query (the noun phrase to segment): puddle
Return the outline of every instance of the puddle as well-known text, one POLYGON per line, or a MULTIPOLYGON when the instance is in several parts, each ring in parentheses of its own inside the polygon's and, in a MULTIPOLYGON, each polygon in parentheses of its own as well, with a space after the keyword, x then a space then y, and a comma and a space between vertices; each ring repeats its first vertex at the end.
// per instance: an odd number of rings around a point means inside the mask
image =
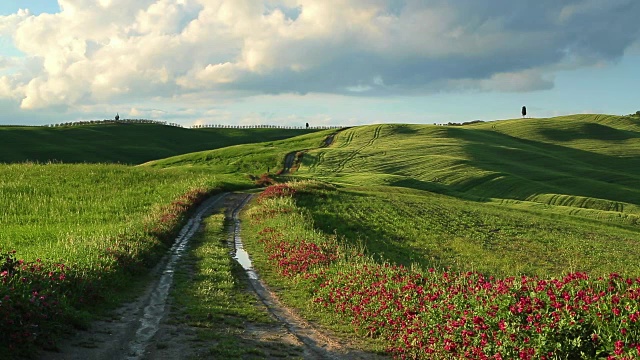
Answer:
POLYGON ((232 245, 233 245, 232 254, 233 258, 241 265, 250 279, 257 280, 258 278, 257 274, 253 268, 249 255, 244 249, 240 234, 240 224, 239 213, 241 210, 251 198, 251 195, 247 195, 243 201, 235 208, 232 214, 233 226, 232 233, 230 234, 233 238, 232 245))
POLYGON ((132 360, 140 359, 144 356, 145 350, 149 342, 159 329, 160 322, 165 313, 166 302, 173 280, 176 265, 178 261, 183 255, 190 240, 200 227, 203 217, 213 206, 226 197, 226 194, 220 194, 204 202, 197 210, 180 232, 168 253, 168 258, 157 284, 151 293, 147 304, 144 308, 140 323, 134 337, 131 341, 127 359, 132 360))

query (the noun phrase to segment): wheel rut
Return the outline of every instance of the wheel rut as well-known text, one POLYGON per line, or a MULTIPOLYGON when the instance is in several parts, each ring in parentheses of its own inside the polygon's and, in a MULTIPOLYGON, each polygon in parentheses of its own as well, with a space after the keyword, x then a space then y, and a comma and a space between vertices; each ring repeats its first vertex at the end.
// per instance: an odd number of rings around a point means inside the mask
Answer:
POLYGON ((272 316, 286 328, 302 345, 304 349, 303 359, 386 359, 384 357, 349 348, 330 336, 318 330, 294 311, 281 303, 276 294, 262 281, 252 265, 249 254, 245 251, 240 234, 241 222, 239 215, 242 209, 250 200, 253 195, 247 195, 232 212, 231 219, 234 224, 228 238, 233 247, 233 256, 246 271, 248 280, 258 297, 266 307, 272 316))
MULTIPOLYGON (((306 149, 304 150, 296 151, 288 153, 285 157, 284 166, 282 170, 282 174, 289 174, 293 173, 301 158, 300 154, 306 154, 310 149, 306 149)), ((332 145, 334 141, 335 137, 342 129, 337 132, 332 134, 331 134, 325 138, 320 148, 326 148, 332 145)), ((318 164, 316 160, 316 163, 311 166, 313 167, 318 164)))
POLYGON ((277 296, 260 278, 251 265, 249 254, 245 251, 240 234, 241 226, 240 213, 253 196, 248 194, 223 193, 209 199, 201 205, 183 228, 168 253, 152 272, 155 279, 149 283, 144 292, 133 301, 124 304, 113 313, 110 318, 104 318, 91 324, 88 330, 78 332, 71 338, 61 341, 56 351, 44 351, 35 358, 45 360, 106 359, 186 359, 197 358, 214 359, 194 346, 198 329, 185 325, 176 324, 175 314, 171 310, 169 293, 173 282, 173 275, 190 240, 198 231, 204 218, 213 212, 225 209, 227 218, 232 224, 228 229, 227 240, 232 250, 231 254, 247 272, 248 284, 275 320, 274 325, 265 327, 246 322, 245 333, 258 339, 277 338, 274 343, 284 346, 295 346, 301 350, 303 359, 387 359, 379 355, 367 353, 351 348, 349 344, 318 330, 295 312, 280 302, 277 296))
POLYGON ((47 352, 40 354, 40 359, 53 360, 61 359, 70 360, 93 359, 98 360, 125 359, 129 360, 144 359, 147 350, 154 342, 154 337, 161 326, 161 320, 166 316, 168 309, 168 294, 173 282, 173 277, 176 266, 185 252, 188 244, 200 227, 202 220, 214 207, 219 206, 228 194, 224 193, 212 197, 202 203, 181 230, 174 243, 165 256, 151 272, 154 280, 149 283, 142 295, 133 301, 125 304, 116 310, 110 319, 104 319, 94 322, 88 330, 77 333, 73 338, 61 342, 57 352, 47 352))
MULTIPOLYGON (((356 149, 352 151, 341 159, 336 168, 335 172, 340 172, 344 170, 346 165, 353 160, 366 148, 370 147, 374 145, 375 141, 379 139, 383 126, 384 125, 378 125, 374 130, 372 138, 365 144, 356 149)), ((353 132, 349 134, 349 139, 346 145, 349 145, 352 141, 354 136, 353 132)))

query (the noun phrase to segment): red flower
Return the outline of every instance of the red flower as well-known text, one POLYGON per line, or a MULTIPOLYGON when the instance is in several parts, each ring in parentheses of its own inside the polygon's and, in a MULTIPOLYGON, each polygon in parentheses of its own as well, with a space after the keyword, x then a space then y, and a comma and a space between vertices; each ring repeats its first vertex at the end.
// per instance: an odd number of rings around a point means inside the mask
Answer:
POLYGON ((612 311, 613 312, 615 316, 619 316, 621 312, 622 311, 618 308, 613 308, 612 311))

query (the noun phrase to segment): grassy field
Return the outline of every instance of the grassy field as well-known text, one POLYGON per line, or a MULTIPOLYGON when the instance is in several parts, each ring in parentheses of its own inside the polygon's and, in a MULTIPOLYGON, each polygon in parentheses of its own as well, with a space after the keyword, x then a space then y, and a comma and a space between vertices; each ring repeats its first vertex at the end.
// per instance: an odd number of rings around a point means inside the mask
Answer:
POLYGON ((263 128, 247 129, 225 128, 205 128, 191 129, 155 124, 120 123, 55 127, 34 127, 0 126, 0 163, 16 163, 28 161, 37 162, 47 162, 54 161, 68 163, 111 163, 138 164, 152 160, 198 151, 216 149, 234 145, 279 140, 318 131, 314 129, 281 129, 263 128))
POLYGON ((223 177, 193 169, 161 170, 120 165, 76 164, 26 164, 0 165, 0 206, 3 210, 0 214, 0 302, 0 353, 24 351, 34 345, 48 347, 58 333, 65 330, 70 323, 80 327, 87 317, 86 310, 103 304, 124 290, 158 260, 170 246, 189 211, 210 194, 221 191, 252 187, 252 183, 247 178, 223 177))
POLYGON ((637 186, 640 181, 640 118, 590 115, 571 117, 504 121, 465 126, 383 125, 357 127, 338 133, 333 147, 307 152, 298 174, 330 181, 356 185, 373 184, 412 188, 480 199, 493 198, 523 200, 550 204, 635 214, 639 212, 640 190, 637 186))
POLYGON ((226 183, 237 182, 246 186, 252 186, 248 179, 238 180, 191 170, 173 170, 161 171, 153 169, 120 165, 22 164, 0 165, 0 207, 4 210, 0 214, 1 233, 0 240, 3 249, 19 249, 19 256, 29 261, 41 258, 56 260, 92 262, 107 245, 109 239, 114 239, 121 235, 141 231, 147 222, 164 207, 182 195, 194 189, 212 190, 223 187, 226 183))
POLYGON ((326 138, 336 130, 324 130, 309 134, 298 136, 290 139, 233 146, 219 149, 186 154, 150 162, 143 165, 158 168, 174 168, 178 167, 201 168, 220 174, 260 174, 269 171, 274 173, 283 168, 285 156, 289 153, 322 147, 326 138))
POLYGON ((382 260, 407 266, 418 265, 424 269, 449 267, 455 271, 479 271, 486 274, 500 276, 520 275, 561 276, 567 272, 581 271, 600 276, 615 272, 636 275, 640 274, 640 264, 636 261, 640 256, 640 235, 638 227, 617 222, 581 217, 529 204, 504 204, 497 202, 476 202, 424 191, 387 187, 348 188, 326 193, 320 199, 315 195, 299 197, 297 204, 308 212, 317 229, 328 235, 337 233, 349 243, 364 245, 367 253, 382 260))
POLYGON ((640 355, 637 339, 640 335, 640 278, 637 266, 638 232, 598 223, 590 224, 569 216, 557 217, 500 206, 474 204, 440 195, 388 188, 379 192, 374 189, 344 190, 311 181, 269 187, 245 215, 245 246, 252 255, 254 265, 270 284, 279 289, 283 300, 311 319, 338 332, 355 334, 373 340, 361 346, 373 351, 384 350, 398 357, 429 359, 475 358, 522 359, 630 359, 640 355))
POLYGON ((372 349, 383 348, 398 356, 425 358, 479 358, 486 356, 529 359, 548 358, 635 358, 640 355, 640 292, 640 270, 636 260, 640 254, 639 192, 640 176, 640 122, 639 118, 593 115, 579 115, 559 118, 514 120, 461 126, 377 125, 348 129, 337 134, 333 146, 306 151, 294 179, 321 179, 326 185, 289 184, 290 190, 269 191, 277 198, 258 201, 244 219, 253 226, 245 234, 255 265, 265 274, 291 306, 337 331, 346 330, 384 342, 384 346, 374 342, 372 349))
MULTIPOLYGON (((103 304, 153 265, 170 245, 189 210, 210 193, 255 187, 254 180, 271 165, 274 172, 282 167, 285 154, 306 146, 318 146, 326 136, 311 133, 289 141, 247 145, 248 152, 240 154, 233 146, 225 154, 230 157, 223 163, 218 162, 213 166, 187 166, 179 159, 180 166, 163 165, 137 166, 98 164, 48 164, 28 163, 0 165, 0 208, 0 258, 5 259, 1 264, 0 310, 1 332, 0 344, 24 350, 35 344, 46 347, 64 327, 62 323, 81 325, 86 317, 85 309, 103 304), (38 329, 35 333, 22 331, 26 326, 38 329), (39 295, 42 301, 32 302, 34 293, 39 295)), ((255 141, 260 131, 269 129, 247 129, 243 132, 236 132, 232 129, 220 129, 228 135, 222 142, 255 141)), ((77 155, 90 163, 93 153, 83 153, 82 148, 73 148, 77 155)), ((121 126, 144 127, 156 127, 149 124, 129 124, 121 126)), ((164 126, 164 130, 193 131, 164 126)), ((127 154, 131 163, 136 155, 127 154)), ((201 129, 206 133, 218 129, 201 129)))

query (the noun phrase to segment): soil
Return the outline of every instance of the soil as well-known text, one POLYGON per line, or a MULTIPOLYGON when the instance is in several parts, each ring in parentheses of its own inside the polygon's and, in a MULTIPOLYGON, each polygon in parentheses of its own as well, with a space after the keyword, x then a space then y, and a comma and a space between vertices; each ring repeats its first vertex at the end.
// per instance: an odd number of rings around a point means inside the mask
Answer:
MULTIPOLYGON (((222 194, 207 200, 190 220, 163 261, 153 270, 154 280, 150 282, 143 293, 133 301, 122 305, 109 317, 93 322, 87 330, 76 333, 73 337, 61 341, 56 351, 44 351, 38 357, 43 360, 76 359, 110 359, 216 359, 207 352, 208 340, 199 337, 197 328, 186 325, 181 310, 171 306, 171 297, 167 296, 172 283, 173 268, 180 263, 182 252, 189 240, 197 231, 203 218, 209 214, 224 211, 229 218, 234 218, 238 225, 228 231, 231 244, 238 241, 239 220, 238 213, 247 200, 247 194, 222 194)), ((357 350, 348 342, 319 329, 306 321, 293 310, 283 305, 275 293, 268 288, 254 271, 250 270, 247 287, 252 289, 273 318, 273 322, 268 324, 246 322, 242 331, 236 332, 249 347, 258 344, 261 348, 260 354, 248 358, 261 359, 301 358, 306 359, 382 359, 386 357, 357 350)))
MULTIPOLYGON (((294 173, 300 165, 301 158, 300 153, 304 154, 308 151, 304 150, 302 151, 298 151, 289 153, 285 156, 284 167, 281 174, 285 175, 294 173)), ((331 134, 325 138, 321 147, 326 148, 333 144, 334 139, 336 134, 341 131, 345 129, 340 129, 337 133, 331 134)))
POLYGON ((282 172, 282 174, 289 174, 293 172, 293 168, 295 164, 296 156, 296 152, 288 153, 285 157, 285 161, 284 168, 282 172))

